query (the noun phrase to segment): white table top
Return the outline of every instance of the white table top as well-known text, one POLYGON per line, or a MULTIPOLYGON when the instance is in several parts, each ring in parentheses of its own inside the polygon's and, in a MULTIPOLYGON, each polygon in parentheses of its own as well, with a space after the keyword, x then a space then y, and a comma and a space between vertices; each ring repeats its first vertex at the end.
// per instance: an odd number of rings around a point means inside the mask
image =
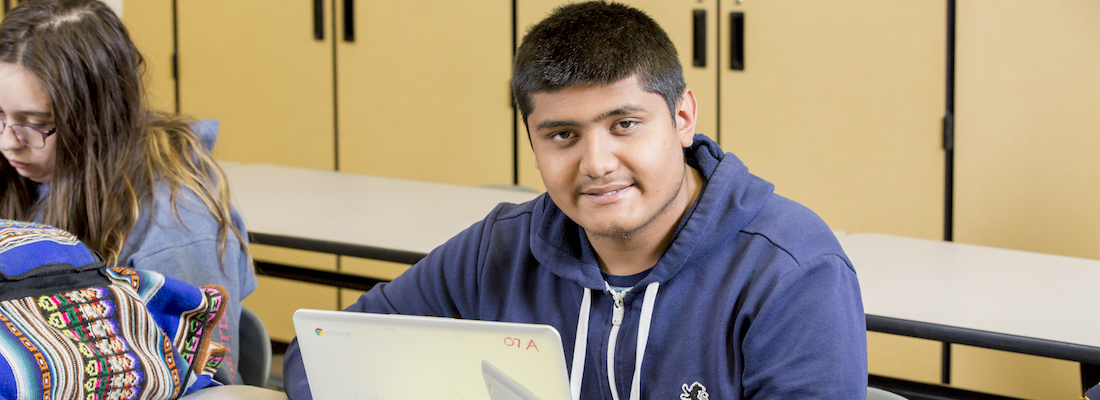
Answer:
MULTIPOLYGON (((1078 349, 1071 348, 1050 354, 1032 348, 1035 340, 1092 347, 1088 360, 1100 347, 1100 273, 1100 261, 947 242, 868 233, 838 235, 839 240, 857 270, 866 314, 918 324, 923 337, 942 340, 941 328, 962 329, 968 334, 995 333, 994 339, 983 338, 978 345, 1062 358, 1078 349), (1002 348, 1003 334, 1026 339, 1022 345, 1010 343, 1002 348), (990 339, 999 344, 987 346, 990 339)), ((521 203, 535 198, 537 194, 510 190, 436 183, 263 164, 228 164, 222 164, 230 182, 233 199, 250 232, 285 237, 425 254, 479 220, 501 202, 521 203)))
POLYGON ((847 234, 838 238, 856 269, 861 288, 866 314, 971 330, 996 333, 1100 348, 1100 268, 1100 261, 980 246, 877 234, 847 234))
POLYGON ((493 188, 456 185, 264 164, 245 164, 223 163, 223 169, 229 178, 232 200, 244 219, 249 232, 425 254, 484 217, 500 202, 522 203, 537 197, 535 193, 493 188))

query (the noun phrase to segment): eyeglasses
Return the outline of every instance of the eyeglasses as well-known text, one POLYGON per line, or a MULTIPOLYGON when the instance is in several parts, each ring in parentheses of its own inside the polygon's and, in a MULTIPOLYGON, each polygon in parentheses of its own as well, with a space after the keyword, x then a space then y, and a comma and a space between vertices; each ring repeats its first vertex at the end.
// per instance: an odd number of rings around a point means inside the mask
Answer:
POLYGON ((57 132, 56 127, 47 131, 43 131, 26 125, 18 124, 8 124, 4 121, 0 120, 0 134, 10 126, 13 132, 20 142, 31 148, 40 149, 45 147, 45 141, 47 137, 57 132))

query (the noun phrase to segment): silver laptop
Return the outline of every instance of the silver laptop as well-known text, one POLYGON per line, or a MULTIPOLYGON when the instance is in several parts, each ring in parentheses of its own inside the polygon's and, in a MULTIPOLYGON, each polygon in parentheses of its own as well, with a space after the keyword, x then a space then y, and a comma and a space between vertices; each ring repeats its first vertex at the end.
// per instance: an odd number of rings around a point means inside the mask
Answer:
POLYGON ((445 318, 300 309, 292 316, 313 399, 356 399, 387 400, 407 399, 566 400, 570 399, 568 379, 560 335, 552 326, 543 325, 465 320, 445 318))

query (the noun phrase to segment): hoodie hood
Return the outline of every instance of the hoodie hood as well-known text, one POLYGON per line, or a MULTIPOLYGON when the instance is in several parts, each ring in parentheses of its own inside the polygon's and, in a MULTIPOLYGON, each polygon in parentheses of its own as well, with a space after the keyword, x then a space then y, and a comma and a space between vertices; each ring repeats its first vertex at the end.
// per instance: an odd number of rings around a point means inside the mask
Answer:
MULTIPOLYGON (((704 135, 697 134, 691 147, 684 149, 686 164, 700 171, 704 178, 705 184, 693 206, 680 222, 669 246, 646 278, 639 282, 635 287, 668 280, 689 264, 695 249, 703 237, 718 224, 741 229, 753 220, 774 190, 773 185, 750 174, 742 162, 731 153, 722 153, 717 144, 704 135), (717 210, 704 213, 695 210, 717 210)), ((548 194, 544 193, 534 202, 530 240, 531 251, 539 263, 556 275, 589 289, 604 290, 605 284, 594 251, 583 230, 553 203, 548 194)))

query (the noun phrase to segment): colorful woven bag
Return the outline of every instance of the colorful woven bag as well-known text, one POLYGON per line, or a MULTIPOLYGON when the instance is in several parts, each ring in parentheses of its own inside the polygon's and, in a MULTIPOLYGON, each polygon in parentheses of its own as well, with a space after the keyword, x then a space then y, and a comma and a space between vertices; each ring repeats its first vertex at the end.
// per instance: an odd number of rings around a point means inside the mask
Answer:
POLYGON ((0 220, 0 388, 0 399, 171 399, 217 383, 211 379, 225 353, 223 346, 211 341, 211 332, 224 312, 225 290, 217 285, 198 287, 152 272, 106 267, 103 259, 66 231, 39 224, 0 220))

